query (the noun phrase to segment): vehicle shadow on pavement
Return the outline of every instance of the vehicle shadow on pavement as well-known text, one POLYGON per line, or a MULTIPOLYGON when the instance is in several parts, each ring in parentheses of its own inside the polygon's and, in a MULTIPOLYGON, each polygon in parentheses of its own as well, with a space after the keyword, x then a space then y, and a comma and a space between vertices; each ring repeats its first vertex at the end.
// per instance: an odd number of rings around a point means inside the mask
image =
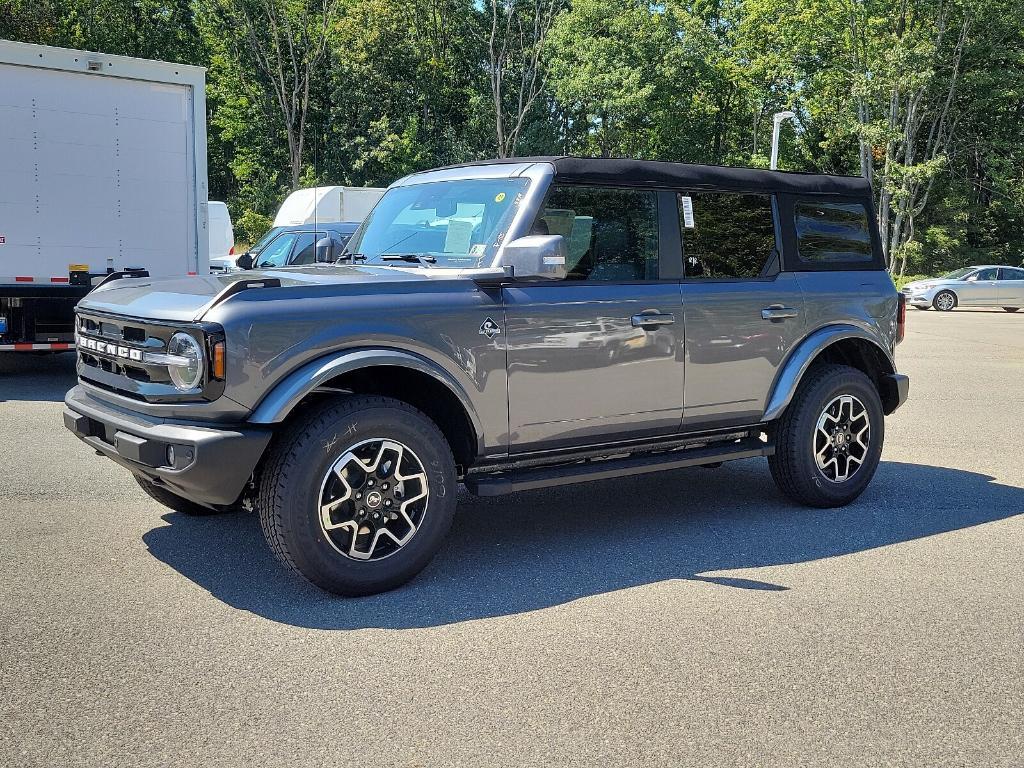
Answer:
POLYGON ((45 401, 58 402, 63 401, 66 392, 76 384, 76 356, 72 353, 58 353, 36 354, 23 352, 0 353, 0 401, 45 401))
POLYGON ((828 510, 807 509, 785 502, 774 488, 764 462, 751 460, 713 470, 695 469, 484 499, 463 494, 449 539, 433 563, 413 582, 390 593, 353 600, 331 597, 285 572, 271 557, 254 515, 232 514, 198 519, 168 513, 165 524, 143 535, 151 553, 229 605, 286 624, 323 629, 420 628, 536 610, 603 593, 670 579, 700 580, 725 587, 781 591, 788 587, 741 576, 707 574, 835 557, 1000 520, 1024 513, 1024 489, 999 484, 986 475, 955 469, 885 461, 863 497, 847 508, 828 510))

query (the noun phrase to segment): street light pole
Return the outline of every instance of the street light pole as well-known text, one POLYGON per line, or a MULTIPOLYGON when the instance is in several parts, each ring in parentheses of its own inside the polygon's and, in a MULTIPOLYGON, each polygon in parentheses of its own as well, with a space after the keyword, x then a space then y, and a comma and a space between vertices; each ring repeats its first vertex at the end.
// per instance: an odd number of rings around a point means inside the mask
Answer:
POLYGON ((770 168, 774 170, 777 168, 779 138, 781 125, 785 120, 795 118, 796 114, 791 111, 783 111, 774 114, 773 121, 772 147, 771 151, 770 168))

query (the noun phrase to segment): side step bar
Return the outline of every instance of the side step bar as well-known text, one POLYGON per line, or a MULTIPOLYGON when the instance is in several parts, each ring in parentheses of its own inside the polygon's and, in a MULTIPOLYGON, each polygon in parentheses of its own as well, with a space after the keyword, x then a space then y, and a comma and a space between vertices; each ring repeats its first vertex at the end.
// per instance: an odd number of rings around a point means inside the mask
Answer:
POLYGON ((770 456, 774 453, 774 445, 755 436, 735 441, 661 453, 648 453, 623 457, 544 467, 514 468, 498 473, 470 475, 463 480, 467 489, 478 496, 496 496, 526 490, 663 471, 739 459, 770 456))

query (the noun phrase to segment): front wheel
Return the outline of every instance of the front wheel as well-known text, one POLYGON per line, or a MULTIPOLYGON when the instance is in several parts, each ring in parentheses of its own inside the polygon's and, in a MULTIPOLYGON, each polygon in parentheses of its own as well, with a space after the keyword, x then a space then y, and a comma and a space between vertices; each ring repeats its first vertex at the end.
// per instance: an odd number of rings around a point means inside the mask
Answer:
POLYGON ((450 527, 456 504, 457 477, 450 447, 438 427, 420 411, 401 401, 377 396, 348 396, 331 401, 298 418, 275 444, 262 471, 256 505, 265 538, 279 562, 326 591, 349 596, 373 594, 399 586, 417 575, 434 557, 450 527))
POLYGON ((932 304, 936 310, 945 312, 953 310, 957 305, 957 297, 952 291, 944 290, 938 293, 934 298, 932 304))
POLYGON ((794 501, 811 506, 825 508, 845 505, 858 497, 870 481, 879 463, 884 437, 884 418, 879 394, 873 382, 860 370, 848 366, 830 364, 813 367, 801 383, 793 400, 775 427, 775 454, 768 458, 772 476, 780 490, 794 501))

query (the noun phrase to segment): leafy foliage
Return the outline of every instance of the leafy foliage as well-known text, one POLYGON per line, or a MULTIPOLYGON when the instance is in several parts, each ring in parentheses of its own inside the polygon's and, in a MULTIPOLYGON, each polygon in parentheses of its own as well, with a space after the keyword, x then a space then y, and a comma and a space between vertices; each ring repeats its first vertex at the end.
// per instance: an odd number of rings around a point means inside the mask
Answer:
POLYGON ((773 112, 796 111, 795 128, 782 130, 781 168, 867 175, 874 185, 888 257, 895 276, 940 272, 973 262, 1020 263, 1024 252, 1024 6, 1012 0, 621 0, 35 0, 0 0, 0 37, 207 66, 210 197, 228 200, 243 239, 256 240, 285 195, 297 185, 324 183, 384 185, 414 170, 499 155, 574 153, 758 166, 768 165, 773 112))

